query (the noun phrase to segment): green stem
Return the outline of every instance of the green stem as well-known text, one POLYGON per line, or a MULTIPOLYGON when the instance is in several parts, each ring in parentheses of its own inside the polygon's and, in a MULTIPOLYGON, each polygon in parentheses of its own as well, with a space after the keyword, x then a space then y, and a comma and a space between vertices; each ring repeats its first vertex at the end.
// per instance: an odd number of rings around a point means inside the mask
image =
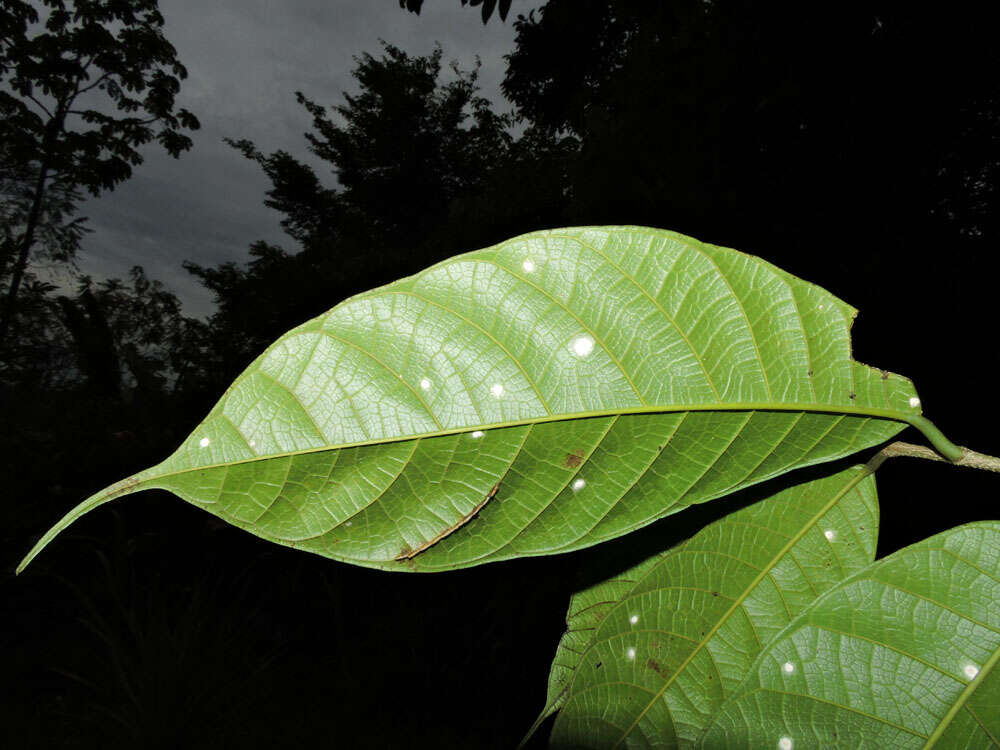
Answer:
POLYGON ((946 438, 939 429, 923 416, 911 416, 907 420, 911 425, 919 430, 942 456, 951 461, 956 463, 961 461, 967 450, 956 445, 946 438))

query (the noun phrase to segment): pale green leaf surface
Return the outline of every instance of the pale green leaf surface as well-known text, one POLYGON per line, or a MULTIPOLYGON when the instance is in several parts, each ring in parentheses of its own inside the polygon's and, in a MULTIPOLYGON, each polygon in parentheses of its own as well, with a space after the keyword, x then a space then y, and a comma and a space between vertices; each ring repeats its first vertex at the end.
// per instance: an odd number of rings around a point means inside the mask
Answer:
POLYGON ((611 578, 599 582, 577 592, 571 597, 566 617, 567 628, 560 640, 550 669, 545 707, 525 738, 530 737, 545 719, 560 708, 568 697, 570 683, 580 661, 593 638, 599 624, 610 611, 614 609, 635 585, 650 569, 659 564, 663 554, 651 557, 611 578))
POLYGON ((88 499, 42 538, 26 562, 66 524, 102 502, 149 487, 163 488, 260 537, 348 562, 387 569, 435 571, 513 557, 569 551, 622 535, 693 503, 706 501, 801 466, 827 461, 882 442, 910 423, 926 428, 911 382, 852 361, 849 331, 855 310, 826 292, 754 257, 661 230, 632 227, 598 227, 541 231, 447 260, 409 278, 352 298, 282 336, 240 375, 189 438, 165 461, 88 499), (496 496, 474 513, 499 482, 496 496))
POLYGON ((763 651, 746 680, 714 718, 700 744, 704 748, 793 748, 834 747, 869 748, 1000 748, 1000 540, 1000 522, 979 522, 950 530, 891 555, 831 589, 808 608, 763 651))
POLYGON ((557 652, 552 673, 564 684, 554 697, 551 682, 548 710, 563 704, 552 733, 553 748, 661 748, 690 747, 715 711, 742 680, 763 646, 823 592, 874 560, 878 525, 878 507, 874 479, 866 467, 856 466, 824 478, 792 486, 709 525, 682 544, 649 559, 615 579, 597 585, 574 596, 568 619, 568 632, 557 652))

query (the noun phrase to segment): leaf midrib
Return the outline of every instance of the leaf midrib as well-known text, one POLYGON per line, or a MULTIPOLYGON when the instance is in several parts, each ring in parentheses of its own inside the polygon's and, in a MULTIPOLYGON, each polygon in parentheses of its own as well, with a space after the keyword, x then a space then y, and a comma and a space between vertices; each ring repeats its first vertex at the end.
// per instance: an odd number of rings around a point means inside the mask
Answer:
POLYGON ((482 431, 571 420, 631 415, 694 412, 729 412, 754 411, 803 412, 872 417, 891 421, 902 422, 921 429, 913 420, 921 415, 884 409, 823 404, 768 402, 736 402, 723 404, 711 403, 707 404, 625 407, 564 414, 556 414, 485 424, 476 424, 416 434, 385 437, 339 444, 326 445, 190 467, 158 474, 146 473, 155 471, 157 465, 137 474, 143 482, 198 471, 307 454, 379 445, 482 431))
POLYGON ((989 660, 985 663, 976 676, 965 688, 928 738, 924 748, 927 750, 935 746, 960 710, 964 707, 969 699, 975 692, 984 679, 988 676, 1000 660, 1000 645, 994 651, 989 660))

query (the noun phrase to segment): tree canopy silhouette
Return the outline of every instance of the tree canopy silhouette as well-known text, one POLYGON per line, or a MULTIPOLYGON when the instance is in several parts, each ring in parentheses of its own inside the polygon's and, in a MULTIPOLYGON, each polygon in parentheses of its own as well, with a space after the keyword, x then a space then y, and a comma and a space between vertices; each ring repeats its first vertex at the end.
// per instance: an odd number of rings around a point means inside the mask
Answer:
POLYGON ((387 282, 465 249, 471 243, 501 240, 512 224, 528 229, 537 217, 530 208, 544 201, 555 204, 561 200, 561 180, 545 177, 546 163, 557 164, 561 147, 557 139, 529 132, 517 142, 509 132, 510 118, 494 112, 489 102, 478 93, 477 69, 466 71, 453 64, 449 81, 442 80, 442 49, 416 57, 384 42, 382 56, 358 56, 353 74, 361 90, 329 110, 298 92, 295 98, 312 115, 312 131, 306 135, 311 153, 330 165, 337 184, 327 187, 312 168, 285 151, 264 154, 249 140, 230 140, 230 144, 261 167, 271 182, 265 203, 283 214, 282 225, 298 246, 296 254, 262 242, 254 243, 247 268, 231 262, 214 268, 186 265, 215 294, 219 309, 211 328, 219 333, 218 350, 227 362, 217 370, 224 379, 287 328, 330 307, 332 303, 368 287, 387 282), (523 185, 528 173, 537 177, 537 189, 525 203, 523 185))
POLYGON ((14 203, 24 215, 18 236, 5 244, 0 275, 10 275, 7 299, 0 316, 0 344, 4 344, 13 317, 18 292, 43 220, 66 240, 60 245, 67 256, 75 250, 78 234, 61 220, 74 209, 79 189, 96 196, 131 177, 132 168, 143 161, 138 148, 154 139, 175 158, 193 145, 184 131, 198 129, 198 119, 185 108, 175 109, 175 100, 187 72, 161 30, 165 22, 156 0, 124 0, 109 3, 98 0, 43 0, 43 14, 25 0, 9 0, 0 11, 0 103, 0 139, 10 169, 21 185, 14 203), (47 202, 52 194, 58 195, 55 208, 47 202))
POLYGON ((986 132, 996 133, 1000 86, 986 72, 1000 67, 1000 56, 981 17, 971 12, 942 13, 930 6, 881 3, 839 7, 835 13, 819 13, 811 6, 787 3, 706 3, 696 0, 652 3, 641 0, 600 0, 582 5, 572 0, 550 0, 537 12, 516 19, 516 47, 508 59, 503 89, 520 117, 542 130, 575 133, 583 145, 570 170, 575 216, 588 223, 631 222, 665 226, 754 249, 768 237, 770 245, 828 251, 832 243, 808 230, 819 225, 840 225, 840 232, 868 232, 873 245, 898 242, 904 225, 917 234, 943 230, 938 212, 946 194, 955 192, 941 181, 942 172, 959 170, 973 184, 978 167, 981 183, 986 132), (978 145, 967 135, 978 132, 978 145))

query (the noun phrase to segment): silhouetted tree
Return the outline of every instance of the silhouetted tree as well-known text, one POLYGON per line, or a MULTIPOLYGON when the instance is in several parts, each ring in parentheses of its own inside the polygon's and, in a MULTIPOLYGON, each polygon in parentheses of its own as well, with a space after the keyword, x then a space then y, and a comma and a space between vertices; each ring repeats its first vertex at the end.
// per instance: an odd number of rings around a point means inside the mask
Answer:
MULTIPOLYGON (((283 213, 282 225, 300 247, 296 255, 262 242, 252 246, 250 265, 224 264, 215 268, 187 265, 215 294, 220 313, 212 321, 213 336, 218 331, 218 352, 229 352, 217 371, 230 374, 286 329, 326 309, 344 297, 414 271, 461 249, 462 232, 451 233, 454 214, 480 201, 499 165, 509 164, 518 152, 508 131, 509 118, 496 114, 478 91, 477 70, 465 71, 453 64, 451 81, 442 82, 442 50, 414 57, 386 43, 382 57, 360 55, 353 74, 361 90, 330 111, 298 92, 297 100, 313 117, 313 131, 306 135, 311 152, 329 164, 337 179, 337 187, 326 187, 312 169, 284 151, 264 155, 250 140, 230 141, 243 155, 259 164, 272 182, 265 204, 283 213)), ((479 216, 466 216, 470 223, 479 222, 479 216)))
POLYGON ((160 282, 148 278, 141 266, 132 268, 128 281, 115 278, 97 282, 86 276, 80 278, 74 295, 58 295, 56 285, 37 280, 30 272, 25 275, 20 313, 25 324, 17 337, 11 341, 7 356, 0 363, 0 385, 40 393, 82 387, 106 397, 163 396, 188 388, 198 388, 204 381, 206 325, 183 315, 179 299, 160 282))
MULTIPOLYGON (((0 287, 8 286, 12 269, 11 263, 18 251, 20 240, 24 236, 32 209, 38 174, 37 165, 22 162, 9 154, 8 144, 0 144, 0 234, 0 287)), ((47 260, 59 264, 72 261, 83 235, 90 230, 85 225, 85 217, 74 217, 81 195, 78 190, 62 181, 51 180, 47 185, 45 198, 40 205, 34 231, 35 238, 34 261, 47 260)))
POLYGON ((21 387, 43 394, 70 388, 80 383, 80 373, 72 341, 53 303, 56 285, 39 280, 30 270, 24 274, 19 302, 20 315, 25 322, 17 337, 12 337, 0 359, 0 405, 4 400, 3 395, 10 389, 21 387))
POLYGON ((377 243, 392 247, 411 246, 441 223, 451 202, 458 196, 480 190, 492 166, 504 158, 512 140, 507 133, 508 119, 493 112, 488 101, 478 94, 478 67, 466 73, 453 63, 454 81, 440 83, 442 52, 439 48, 426 57, 412 56, 387 43, 382 58, 362 54, 353 73, 361 88, 359 95, 344 94, 346 103, 332 108, 343 124, 331 120, 326 110, 298 92, 297 99, 312 115, 314 132, 307 135, 312 153, 333 165, 341 188, 340 201, 345 208, 345 225, 377 243), (349 227, 353 217, 359 226, 349 227))
POLYGON ((79 365, 87 383, 93 391, 102 396, 116 398, 120 396, 121 388, 120 362, 106 314, 88 287, 84 288, 76 301, 64 296, 57 297, 57 302, 61 310, 62 321, 74 341, 79 365))
MULTIPOLYGON (((17 295, 43 220, 47 214, 65 215, 73 206, 79 188, 95 196, 129 178, 133 167, 143 161, 137 148, 155 139, 173 157, 192 147, 191 139, 181 131, 198 128, 198 120, 184 108, 175 111, 175 99, 186 71, 177 58, 175 49, 161 33, 164 22, 156 0, 42 0, 43 14, 25 0, 7 0, 0 12, 0 129, 8 171, 31 180, 30 199, 19 235, 6 249, 5 266, 10 265, 8 298, 0 314, 0 344, 4 344, 14 314, 17 295), (52 190, 61 195, 52 206, 46 204, 52 190)), ((63 247, 70 253, 76 247, 71 241, 63 247)))
POLYGON ((80 369, 92 389, 106 396, 119 397, 124 389, 148 397, 161 395, 178 390, 192 380, 201 380, 205 324, 182 315, 180 301, 161 282, 148 279, 142 267, 136 266, 131 270, 128 282, 115 278, 96 283, 88 277, 82 277, 76 297, 60 296, 57 300, 63 322, 75 342, 80 369))
POLYGON ((835 12, 819 12, 811 5, 785 3, 619 0, 550 0, 539 11, 515 20, 516 48, 509 57, 503 89, 522 119, 547 132, 568 132, 578 136, 582 148, 569 167, 574 223, 638 223, 666 226, 764 253, 794 270, 805 253, 827 256, 848 276, 875 246, 900 247, 906 235, 926 238, 946 230, 936 217, 946 192, 973 190, 979 198, 958 199, 969 208, 989 193, 990 149, 970 146, 972 132, 982 146, 997 135, 997 120, 985 114, 1000 92, 995 77, 985 73, 1000 68, 1000 56, 983 15, 964 7, 948 14, 928 5, 885 3, 839 6, 835 12), (867 247, 842 248, 844 235, 865 236, 867 247), (838 227, 837 232, 816 233, 821 226, 838 227), (942 182, 944 173, 952 175, 952 188, 942 182))

